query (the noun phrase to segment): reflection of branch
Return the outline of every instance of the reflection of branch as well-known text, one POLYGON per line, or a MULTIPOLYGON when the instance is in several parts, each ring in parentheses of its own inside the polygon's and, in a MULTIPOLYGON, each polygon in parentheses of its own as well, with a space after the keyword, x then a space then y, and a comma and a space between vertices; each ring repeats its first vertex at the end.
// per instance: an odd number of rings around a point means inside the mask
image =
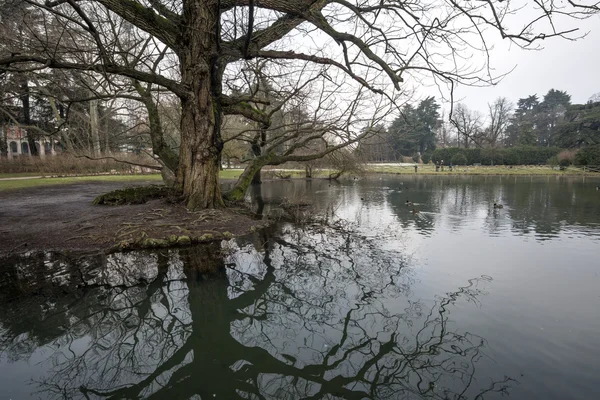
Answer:
MULTIPOLYGON (((156 256, 159 275, 151 284, 121 289, 89 288, 87 300, 81 304, 58 306, 71 319, 59 322, 66 327, 50 342, 53 349, 49 378, 41 383, 42 387, 59 396, 85 396, 120 398, 154 397, 161 398, 191 396, 195 394, 230 398, 244 394, 256 398, 272 398, 272 389, 295 398, 322 398, 328 395, 349 399, 376 398, 389 399, 407 396, 422 398, 481 398, 484 393, 505 391, 510 380, 494 381, 487 388, 474 387, 476 366, 487 343, 480 336, 449 330, 451 306, 461 299, 478 304, 482 291, 477 285, 492 279, 485 277, 470 280, 467 285, 438 299, 432 308, 425 312, 423 303, 410 301, 406 309, 395 314, 384 307, 390 298, 408 295, 398 279, 407 277, 408 270, 398 263, 396 255, 385 251, 375 241, 350 231, 335 230, 326 226, 294 228, 288 227, 289 232, 267 237, 265 231, 258 236, 257 251, 248 245, 241 250, 242 254, 254 253, 259 270, 245 271, 244 257, 230 270, 229 283, 222 272, 216 277, 198 279, 206 268, 210 248, 156 256), (178 268, 188 275, 188 281, 175 281, 165 271, 178 268), (90 343, 82 350, 71 344, 83 337, 90 343)), ((221 265, 225 261, 215 256, 214 263, 221 265)))

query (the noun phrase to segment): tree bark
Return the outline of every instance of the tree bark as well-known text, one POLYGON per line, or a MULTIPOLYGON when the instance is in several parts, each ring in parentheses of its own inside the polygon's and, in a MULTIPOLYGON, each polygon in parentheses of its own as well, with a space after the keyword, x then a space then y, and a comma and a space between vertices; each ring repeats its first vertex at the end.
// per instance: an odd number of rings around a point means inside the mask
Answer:
POLYGON ((9 157, 8 156, 8 147, 7 134, 7 130, 4 126, 0 126, 0 157, 5 158, 9 157))
POLYGON ((179 159, 177 152, 170 148, 164 138, 164 132, 162 127, 162 123, 158 107, 154 100, 150 91, 143 88, 139 81, 132 80, 135 88, 142 100, 146 108, 148 115, 148 119, 150 130, 150 135, 153 153, 159 157, 164 166, 170 170, 172 174, 176 174, 178 169, 179 159))
POLYGON ((312 167, 309 165, 305 165, 305 178, 312 178, 312 167))
POLYGON ((260 158, 256 158, 251 160, 242 173, 234 186, 230 191, 226 193, 225 197, 229 200, 234 201, 239 201, 243 199, 246 191, 252 182, 255 175, 260 172, 263 166, 268 164, 268 157, 262 157, 260 158))
POLYGON ((181 146, 178 173, 178 183, 185 197, 188 209, 220 208, 224 206, 219 183, 219 173, 220 153, 223 148, 223 141, 220 134, 221 116, 221 107, 218 101, 221 89, 220 80, 223 68, 218 61, 218 35, 219 11, 217 1, 189 0, 184 3, 182 28, 183 44, 179 53, 182 82, 191 92, 182 99, 181 138, 181 146))
POLYGON ((99 105, 99 101, 96 99, 94 99, 89 101, 90 125, 90 130, 92 141, 92 150, 94 155, 98 157, 101 156, 101 147, 99 131, 99 115, 98 111, 99 105))

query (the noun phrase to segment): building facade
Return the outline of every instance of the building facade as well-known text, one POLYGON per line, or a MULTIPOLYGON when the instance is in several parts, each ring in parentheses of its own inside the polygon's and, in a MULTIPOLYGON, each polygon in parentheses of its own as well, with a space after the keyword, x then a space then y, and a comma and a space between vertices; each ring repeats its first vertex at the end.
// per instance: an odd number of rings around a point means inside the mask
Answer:
MULTIPOLYGON (((6 123, 1 126, 1 131, 3 136, 2 140, 6 140, 8 158, 12 158, 31 155, 31 151, 27 137, 27 130, 15 124, 10 123, 6 123)), ((54 139, 43 137, 35 141, 36 147, 40 156, 55 155, 59 146, 59 145, 54 139)))

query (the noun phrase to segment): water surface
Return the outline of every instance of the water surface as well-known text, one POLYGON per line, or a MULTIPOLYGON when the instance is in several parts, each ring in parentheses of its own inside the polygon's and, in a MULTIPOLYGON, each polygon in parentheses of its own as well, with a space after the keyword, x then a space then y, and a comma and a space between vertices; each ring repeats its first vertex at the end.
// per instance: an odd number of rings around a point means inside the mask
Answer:
POLYGON ((387 177, 334 183, 318 180, 268 183, 250 193, 256 211, 268 217, 281 214, 279 203, 309 201, 313 208, 295 213, 299 223, 280 222, 274 228, 230 241, 186 249, 128 253, 79 258, 47 253, 3 261, 0 287, 0 398, 74 398, 423 399, 494 399, 506 396, 517 399, 594 399, 599 397, 600 357, 600 193, 594 189, 600 183, 589 178, 526 177, 387 177), (493 202, 505 205, 495 211, 493 202))

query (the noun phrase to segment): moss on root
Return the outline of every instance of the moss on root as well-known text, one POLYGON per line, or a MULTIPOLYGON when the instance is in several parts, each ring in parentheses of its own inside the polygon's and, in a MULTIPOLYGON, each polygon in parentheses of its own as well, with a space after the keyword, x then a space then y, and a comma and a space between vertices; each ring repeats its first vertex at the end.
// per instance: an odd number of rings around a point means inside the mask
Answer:
POLYGON ((194 244, 211 242, 230 239, 234 236, 229 232, 224 232, 222 233, 207 233, 200 236, 189 236, 185 235, 179 236, 175 235, 171 235, 165 238, 149 238, 143 235, 136 239, 124 240, 113 247, 113 251, 147 249, 151 249, 186 246, 194 244))
POLYGON ((108 193, 97 196, 92 203, 95 205, 114 205, 137 204, 141 204, 145 203, 149 200, 158 198, 175 197, 179 195, 174 189, 164 186, 152 185, 150 186, 131 187, 112 191, 108 193))

